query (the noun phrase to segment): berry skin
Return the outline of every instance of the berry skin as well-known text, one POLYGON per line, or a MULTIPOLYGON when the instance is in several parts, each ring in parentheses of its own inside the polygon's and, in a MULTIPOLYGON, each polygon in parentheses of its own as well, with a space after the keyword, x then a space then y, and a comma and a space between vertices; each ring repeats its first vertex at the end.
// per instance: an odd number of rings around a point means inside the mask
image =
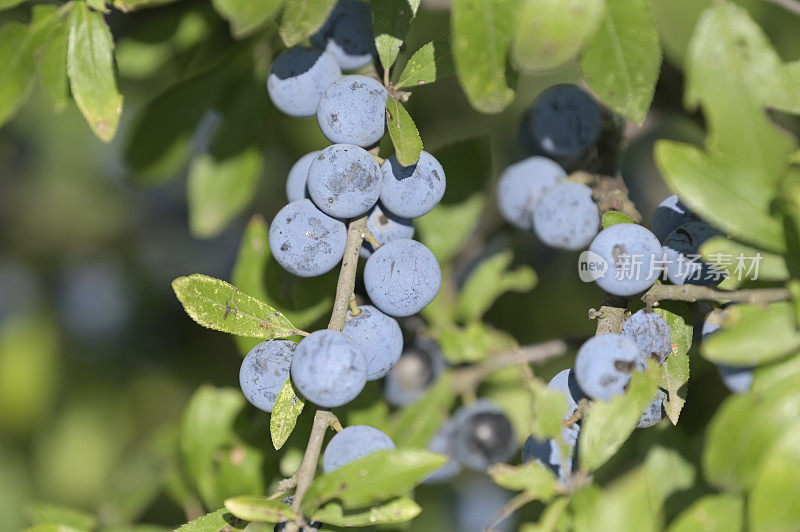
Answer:
POLYGON ((416 218, 429 212, 437 205, 444 195, 446 184, 445 173, 440 163, 428 152, 422 151, 419 160, 415 165, 404 167, 399 163, 394 155, 385 160, 381 167, 383 175, 381 195, 381 202, 386 209, 398 216, 409 218, 416 218))
POLYGON ((658 390, 655 397, 644 411, 642 416, 636 426, 636 428, 648 428, 654 426, 662 420, 664 416, 664 410, 663 405, 667 397, 666 393, 662 390, 658 390))
POLYGON ((558 476, 560 483, 565 484, 570 474, 578 468, 576 448, 581 427, 577 423, 570 427, 564 427, 561 433, 568 448, 569 456, 566 461, 562 460, 562 454, 561 447, 555 439, 549 439, 545 441, 536 438, 532 435, 528 437, 524 443, 521 458, 523 463, 533 459, 551 469, 558 476))
POLYGON ((304 199, 287 205, 278 212, 273 220, 269 230, 269 241, 271 252, 279 264, 290 273, 303 277, 319 276, 329 271, 341 261, 346 245, 346 226, 340 221, 332 218, 317 209, 310 200, 304 199))
POLYGON ((601 110, 593 98, 577 86, 569 84, 558 84, 547 89, 540 94, 523 118, 520 131, 520 140, 524 149, 533 155, 540 155, 550 158, 568 169, 573 168, 595 145, 601 133, 603 122, 601 110))
POLYGON ((297 346, 291 365, 291 378, 300 393, 316 405, 329 408, 341 406, 349 402, 359 395, 366 382, 367 372, 367 359, 361 347, 354 341, 339 331, 329 330, 318 330, 304 338, 297 346))
POLYGON ((649 230, 637 224, 629 223, 620 223, 602 230, 591 243, 589 250, 604 259, 609 269, 594 282, 607 292, 619 296, 630 296, 644 291, 654 284, 661 272, 660 262, 663 255, 660 242, 649 230))
POLYGON ((319 209, 330 216, 338 218, 354 218, 366 213, 376 204, 381 190, 381 170, 374 157, 365 150, 355 145, 343 144, 335 144, 322 150, 310 164, 307 185, 310 196, 319 209))
POLYGON ((652 310, 642 309, 630 316, 623 325, 621 334, 633 340, 638 346, 643 355, 657 361, 659 365, 663 364, 671 352, 671 330, 665 319, 652 310))
POLYGON ((358 0, 339 0, 321 29, 310 38, 313 45, 323 49, 334 58, 343 71, 353 71, 364 67, 371 63, 376 54, 369 3, 358 0))
POLYGON ((562 182, 544 191, 533 209, 533 228, 540 240, 551 247, 567 250, 578 250, 586 247, 597 234, 600 227, 600 215, 599 210, 592 198, 592 191, 588 186, 573 182, 562 182))
MULTIPOLYGON (((366 224, 368 229, 380 244, 385 244, 393 240, 404 239, 409 239, 413 238, 415 231, 412 220, 394 215, 386 210, 382 209, 378 202, 368 214, 366 224)), ((374 251, 373 246, 365 241, 362 245, 359 253, 362 258, 368 258, 374 251)))
POLYGON ((318 123, 323 133, 332 143, 351 144, 363 147, 373 146, 383 137, 385 130, 385 108, 388 97, 386 89, 377 81, 369 77, 358 75, 348 75, 330 84, 322 93, 317 110, 318 123))
POLYGON ((704 222, 690 222, 675 229, 664 241, 664 253, 667 277, 673 284, 678 285, 690 284, 694 285, 715 286, 722 281, 723 275, 710 265, 702 261, 698 257, 700 247, 708 240, 721 234, 717 229, 704 222))
POLYGON ((355 425, 346 428, 334 435, 328 444, 323 454, 322 463, 324 473, 329 473, 341 467, 380 450, 392 450, 397 447, 388 436, 379 430, 369 426, 361 425, 355 425))
POLYGON ((242 391, 247 400, 256 407, 267 412, 272 412, 275 401, 284 383, 289 376, 291 362, 297 343, 287 340, 270 340, 261 343, 254 347, 245 357, 240 368, 239 379, 242 391))
POLYGON ((384 314, 374 307, 369 305, 362 305, 357 316, 353 317, 350 310, 346 315, 346 320, 342 332, 359 344, 367 357, 367 380, 375 380, 384 376, 391 370, 400 358, 403 348, 403 341, 401 329, 396 320, 384 314))
POLYGON ((289 202, 299 201, 306 198, 310 198, 307 187, 308 172, 311 162, 321 153, 318 149, 303 156, 294 163, 289 172, 286 184, 286 194, 289 202))
MULTIPOLYGON (((721 364, 715 364, 725 385, 731 392, 740 394, 745 393, 750 389, 754 376, 753 371, 755 367, 749 366, 744 366, 738 367, 721 364)), ((705 340, 718 331, 721 327, 726 315, 727 310, 716 309, 709 313, 704 320, 702 328, 702 338, 705 340)))
POLYGON ((375 306, 384 313, 396 317, 405 317, 415 314, 427 306, 437 296, 441 283, 441 269, 434 255, 421 243, 408 239, 403 239, 390 242, 382 246, 367 260, 364 270, 364 281, 367 293, 375 306))
POLYGON ((456 426, 449 418, 440 428, 430 441, 428 445, 428 450, 438 453, 446 455, 449 459, 442 467, 432 473, 425 479, 425 483, 443 483, 448 481, 460 473, 462 469, 461 466, 454 457, 455 432, 456 426))
POLYGON ((545 190, 554 186, 558 181, 567 177, 566 172, 556 163, 545 157, 537 156, 532 156, 509 166, 502 172, 498 180, 497 195, 498 208, 503 218, 512 225, 520 229, 527 230, 532 229, 532 219, 534 207, 545 190))
POLYGON ((663 243, 669 234, 682 225, 699 220, 699 218, 687 207, 680 201, 677 195, 671 195, 661 202, 656 209, 650 224, 651 230, 658 239, 663 243))
POLYGON ((577 354, 575 365, 575 377, 581 389, 588 396, 594 399, 608 400, 617 395, 621 395, 629 381, 631 374, 635 371, 643 371, 645 367, 645 360, 635 342, 628 338, 618 334, 603 334, 590 339, 582 345, 577 354))
POLYGON ((548 384, 548 388, 562 392, 567 397, 568 403, 568 408, 564 416, 565 420, 569 418, 574 414, 578 406, 578 402, 586 397, 579 386, 573 369, 569 368, 561 371, 552 378, 548 384))
POLYGON ((267 83, 268 94, 274 105, 285 114, 295 117, 307 117, 315 115, 322 95, 327 87, 341 77, 341 71, 335 59, 328 54, 312 48, 293 47, 280 54, 272 63, 267 83))
POLYGON ((384 383, 384 397, 389 404, 400 407, 410 404, 422 397, 446 367, 439 345, 434 341, 427 339, 418 339, 403 352, 397 363, 386 376, 384 383))
POLYGON ((455 458, 463 465, 475 470, 482 471, 492 464, 506 461, 515 453, 518 447, 511 422, 501 409, 489 401, 485 400, 479 400, 457 410, 453 416, 453 421, 456 427, 453 450, 455 458))

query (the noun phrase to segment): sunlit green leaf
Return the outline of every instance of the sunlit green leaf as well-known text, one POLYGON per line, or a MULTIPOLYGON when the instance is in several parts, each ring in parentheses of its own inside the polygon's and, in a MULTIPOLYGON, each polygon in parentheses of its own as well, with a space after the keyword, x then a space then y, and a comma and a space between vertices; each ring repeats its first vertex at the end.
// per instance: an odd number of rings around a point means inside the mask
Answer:
POLYGON ((443 373, 437 381, 422 397, 400 410, 393 419, 391 435, 394 442, 400 447, 417 447, 424 448, 448 417, 451 408, 455 401, 455 397, 451 387, 451 381, 448 373, 443 373))
POLYGON ((317 521, 339 527, 359 527, 398 523, 409 521, 421 513, 422 509, 418 504, 408 497, 402 497, 390 502, 374 506, 365 511, 345 513, 341 505, 335 502, 328 503, 313 514, 312 521, 317 521))
POLYGON ((465 321, 476 320, 485 314, 500 296, 509 291, 518 292, 526 292, 534 288, 537 282, 537 276, 531 267, 523 265, 511 271, 507 271, 513 260, 513 253, 510 249, 482 260, 475 268, 462 287, 457 309, 458 317, 465 321))
POLYGON ((741 497, 733 494, 721 494, 719 495, 710 495, 700 498, 675 518, 668 528, 668 532, 707 532, 724 531, 737 532, 742 530, 743 522, 743 512, 744 506, 741 497))
POLYGON ((336 0, 286 0, 280 23, 279 32, 281 38, 287 47, 294 46, 313 34, 321 27, 336 4, 336 0))
POLYGON ((224 508, 194 520, 180 527, 178 530, 182 532, 219 532, 222 530, 242 530, 246 527, 248 523, 238 518, 232 514, 225 508, 224 508))
POLYGON ((796 424, 791 430, 787 431, 769 451, 765 459, 763 467, 756 481, 750 496, 748 505, 749 529, 755 532, 768 532, 791 531, 795 529, 800 521, 800 507, 794 503, 794 496, 800 488, 800 428, 796 424))
POLYGON ((279 500, 269 500, 264 497, 248 496, 238 496, 225 500, 225 507, 238 518, 248 521, 275 523, 296 519, 296 514, 285 503, 279 500))
POLYGON ((540 463, 534 461, 530 461, 525 464, 517 466, 512 466, 505 464, 496 464, 489 467, 488 473, 494 483, 503 488, 515 491, 523 491, 538 500, 546 502, 553 498, 557 491, 559 484, 552 471, 540 463))
POLYGON ((252 33, 273 17, 277 10, 281 7, 283 0, 263 0, 259 1, 247 0, 212 0, 213 5, 222 17, 229 21, 233 36, 237 38, 242 38, 252 33))
POLYGON ((396 84, 397 88, 407 87, 411 88, 432 83, 450 76, 455 72, 449 35, 445 35, 420 47, 407 62, 396 84))
POLYGON ((412 21, 415 16, 420 4, 420 0, 371 0, 370 3, 377 51, 383 68, 388 70, 394 63, 400 48, 409 30, 412 21))
POLYGON ((700 251, 704 262, 714 265, 722 271, 726 272, 727 276, 740 280, 754 280, 757 273, 757 280, 766 281, 784 281, 789 279, 789 273, 786 260, 783 256, 765 251, 722 237, 715 237, 702 244, 700 251), (759 256, 757 269, 750 268, 751 263, 759 256))
POLYGON ((298 417, 302 411, 305 403, 303 399, 298 395, 291 382, 291 378, 287 378, 280 391, 276 399, 270 418, 270 433, 273 445, 276 450, 280 449, 284 444, 294 429, 298 417))
POLYGON ((411 117, 401 103, 393 98, 388 98, 386 106, 386 123, 389 134, 395 149, 395 155, 402 166, 411 166, 418 162, 423 146, 418 130, 411 117))
POLYGON ((604 229, 612 225, 623 223, 634 223, 632 219, 628 216, 623 213, 616 211, 609 211, 604 213, 602 217, 602 225, 604 229))

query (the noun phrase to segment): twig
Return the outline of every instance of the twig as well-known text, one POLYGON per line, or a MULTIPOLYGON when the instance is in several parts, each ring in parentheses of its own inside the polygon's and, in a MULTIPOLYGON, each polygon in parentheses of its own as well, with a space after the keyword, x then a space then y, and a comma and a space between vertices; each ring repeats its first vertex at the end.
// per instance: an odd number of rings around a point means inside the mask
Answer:
POLYGON ((297 473, 295 472, 291 477, 281 480, 278 484, 278 490, 281 492, 287 491, 296 487, 297 483, 297 473))
POLYGON ((366 230, 366 217, 361 217, 351 222, 349 226, 346 246, 339 275, 333 309, 328 329, 341 330, 344 324, 347 310, 349 306, 350 297, 353 293, 359 254, 366 230))
POLYGON ((351 294, 349 302, 349 308, 351 317, 356 317, 362 314, 362 310, 358 306, 356 301, 355 294, 351 294))
POLYGON ((598 319, 596 335, 612 333, 618 333, 621 331, 628 302, 626 298, 615 296, 607 293, 600 310, 590 309, 589 314, 589 319, 598 319))
POLYGON ((790 295, 788 289, 780 288, 746 289, 731 291, 719 290, 703 286, 693 285, 654 285, 642 295, 641 299, 649 306, 657 305, 660 300, 676 300, 688 302, 693 302, 705 300, 739 302, 760 305, 790 300, 790 295))
POLYGON ((796 15, 800 16, 800 3, 795 0, 764 0, 767 2, 771 3, 780 7, 796 15))
POLYGON ((526 504, 536 499, 534 495, 524 492, 512 498, 483 528, 484 532, 495 532, 497 526, 511 515, 517 510, 526 504))

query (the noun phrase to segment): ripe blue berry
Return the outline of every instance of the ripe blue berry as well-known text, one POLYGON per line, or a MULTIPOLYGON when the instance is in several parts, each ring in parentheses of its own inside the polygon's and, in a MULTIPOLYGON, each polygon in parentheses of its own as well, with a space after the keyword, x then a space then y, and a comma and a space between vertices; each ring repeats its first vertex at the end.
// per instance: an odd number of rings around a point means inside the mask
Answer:
POLYGON ((651 221, 650 228, 656 237, 663 243, 669 234, 682 225, 695 221, 699 221, 699 218, 687 207, 680 201, 677 195, 671 195, 661 202, 655 211, 651 221))
POLYGON ((321 96, 328 86, 341 77, 341 71, 335 59, 328 54, 312 48, 294 47, 283 52, 273 61, 267 83, 268 93, 274 105, 285 114, 296 117, 305 117, 312 116, 316 113, 321 96))
POLYGON ((560 180, 567 177, 566 172, 556 163, 545 157, 537 156, 532 156, 509 166, 502 172, 498 180, 497 195, 497 204, 502 217, 509 223, 520 229, 527 230, 532 229, 534 207, 544 191, 553 186, 560 180))
POLYGON ((465 466, 480 471, 495 463, 504 462, 514 454, 518 447, 511 422, 501 409, 491 402, 486 400, 479 400, 471 404, 462 407, 453 414, 453 421, 456 427, 453 452, 456 459, 465 466))
POLYGON ((320 98, 317 113, 318 123, 324 135, 333 143, 351 144, 363 147, 373 146, 383 137, 385 130, 385 110, 388 94, 385 88, 377 81, 369 77, 358 75, 349 75, 331 83, 325 90, 320 98))
POLYGON ((367 371, 367 361, 365 353, 357 343, 339 331, 329 330, 321 330, 311 333, 298 344, 291 365, 291 378, 300 393, 316 405, 329 408, 337 407, 346 404, 358 396, 366 383, 367 371))
POLYGON ((581 427, 577 423, 569 427, 563 427, 562 436, 568 449, 568 455, 564 460, 561 447, 555 439, 542 440, 530 435, 524 443, 521 458, 523 463, 533 459, 551 469, 558 477, 560 482, 565 484, 572 471, 578 469, 576 448, 581 427))
POLYGON ((364 281, 367 293, 375 306, 383 312, 391 316, 400 317, 411 316, 424 308, 437 296, 441 283, 441 269, 435 257, 424 245, 408 238, 390 242, 382 246, 367 260, 364 270, 364 281))
POLYGON ((391 450, 397 448, 388 436, 379 430, 365 425, 354 425, 346 428, 334 435, 325 449, 322 459, 323 472, 327 474, 341 467, 380 450, 391 450))
POLYGON ((309 153, 303 156, 294 163, 289 172, 286 184, 286 194, 289 202, 299 201, 305 198, 310 198, 307 187, 308 173, 311 163, 321 152, 318 150, 309 153))
POLYGON ((403 349, 403 341, 401 329, 396 320, 384 314, 374 307, 369 305, 363 305, 359 307, 360 313, 355 316, 348 310, 342 332, 357 342, 362 348, 367 357, 367 380, 375 380, 385 376, 398 361, 403 349))
POLYGON ((664 402, 667 397, 666 393, 662 390, 658 390, 655 397, 646 408, 636 426, 636 428, 648 428, 654 426, 662 420, 664 416, 664 402))
MULTIPOLYGON (((750 388, 754 379, 753 366, 742 366, 738 367, 721 364, 716 364, 717 368, 724 383, 732 393, 746 393, 750 388)), ((706 316, 702 328, 702 336, 703 340, 707 339, 721 328, 724 321, 727 311, 726 309, 715 309, 706 316)))
POLYGON ((723 278, 722 271, 718 272, 716 268, 699 259, 699 249, 706 241, 721 234, 717 229, 704 222, 690 222, 679 227, 671 233, 664 241, 664 254, 667 278, 675 285, 691 284, 695 285, 714 286, 720 283, 723 278))
MULTIPOLYGON (((411 219, 401 217, 397 216, 386 210, 382 209, 379 202, 373 208, 368 215, 366 223, 368 229, 379 243, 385 244, 394 240, 403 239, 411 239, 414 235, 415 230, 411 219)), ((372 254, 374 250, 372 245, 365 241, 360 250, 360 257, 367 258, 372 254)))
POLYGON ((347 230, 343 223, 330 217, 317 209, 310 200, 304 199, 289 204, 280 210, 273 220, 269 230, 269 243, 271 252, 279 264, 292 274, 304 277, 311 277, 321 275, 329 271, 341 261, 345 250, 347 230))
POLYGON ((422 151, 417 164, 405 167, 400 164, 394 154, 385 160, 381 167, 383 174, 381 201, 384 207, 396 215, 408 218, 415 218, 430 212, 439 202, 443 196, 446 186, 446 180, 444 171, 440 163, 429 153, 422 151))
POLYGON ((577 86, 569 84, 560 84, 548 88, 540 94, 524 117, 521 125, 520 138, 523 148, 533 155, 542 155, 560 163, 564 168, 573 167, 594 147, 601 133, 603 120, 600 108, 593 98, 577 86))
POLYGON ((240 368, 239 376, 240 386, 244 395, 248 401, 256 407, 267 412, 272 412, 275 401, 284 383, 289 376, 291 362, 297 343, 287 340, 270 340, 261 343, 254 347, 245 357, 240 368))
POLYGON ((652 310, 642 309, 630 316, 623 325, 621 334, 633 340, 638 346, 643 355, 663 364, 672 351, 671 340, 671 329, 665 319, 652 310))
POLYGON ((384 383, 384 396, 387 402, 395 406, 401 407, 412 403, 422 397, 446 367, 439 345, 432 340, 422 338, 416 340, 404 351, 396 364, 386 376, 384 383))
POLYGON ((370 8, 368 3, 360 0, 339 0, 321 29, 311 37, 312 44, 323 49, 334 57, 343 71, 350 71, 357 70, 366 66, 372 61, 376 53, 374 41, 370 8))
POLYGON ((307 185, 310 196, 319 209, 331 216, 339 218, 353 218, 364 214, 376 204, 381 190, 381 172, 380 167, 372 155, 358 146, 346 144, 335 144, 322 150, 310 164, 307 185))
POLYGON ((590 339, 582 345, 577 354, 575 365, 575 377, 581 389, 592 399, 608 400, 617 395, 621 395, 629 381, 631 374, 635 371, 643 371, 645 367, 645 362, 637 345, 633 340, 618 334, 603 334, 590 339))
POLYGON ((649 230, 637 224, 629 223, 620 223, 601 230, 591 243, 589 250, 604 260, 608 267, 604 274, 596 280, 597 285, 607 292, 619 296, 630 296, 644 291, 654 284, 661 272, 662 249, 659 241, 649 230))
POLYGON ((557 184, 543 192, 533 210, 533 227, 540 240, 551 247, 567 250, 578 250, 586 247, 596 235, 600 227, 600 217, 599 210, 592 198, 592 191, 588 186, 574 182, 565 181, 557 184))

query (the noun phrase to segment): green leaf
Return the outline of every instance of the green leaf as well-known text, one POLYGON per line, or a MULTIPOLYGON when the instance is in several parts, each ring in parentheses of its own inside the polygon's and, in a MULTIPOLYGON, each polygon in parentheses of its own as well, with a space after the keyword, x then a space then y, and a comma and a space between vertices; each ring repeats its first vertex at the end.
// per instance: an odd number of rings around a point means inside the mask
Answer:
POLYGON ((181 526, 178 530, 182 532, 214 532, 238 530, 244 530, 248 523, 238 518, 232 514, 225 508, 224 508, 201 517, 181 526))
POLYGON ((402 497, 390 502, 376 506, 364 511, 345 514, 341 505, 335 502, 328 503, 313 514, 311 521, 317 521, 339 527, 359 527, 398 523, 409 521, 421 513, 422 509, 415 501, 406 497, 402 497))
POLYGON ((744 506, 741 497, 733 494, 721 494, 719 495, 708 495, 697 500, 674 519, 667 530, 671 532, 712 532, 716 531, 737 532, 742 530, 743 524, 743 514, 744 506))
POLYGON ((304 333, 295 328, 284 315, 265 303, 241 292, 233 286, 223 281, 200 274, 194 274, 189 276, 177 278, 172 284, 173 289, 190 317, 204 327, 237 335, 267 339, 286 338, 304 333))
POLYGON ((302 411, 305 403, 303 399, 298 395, 291 382, 291 378, 287 378, 280 391, 276 399, 270 419, 270 433, 273 445, 276 450, 280 449, 284 444, 294 429, 298 417, 302 411))
POLYGON ((247 496, 238 496, 225 500, 225 507, 235 516, 246 521, 276 523, 296 519, 296 514, 285 503, 279 500, 269 500, 263 497, 247 496))
POLYGON ((786 260, 783 256, 765 251, 722 237, 715 237, 702 244, 700 251, 704 262, 715 265, 729 277, 740 281, 749 280, 772 281, 787 281, 790 275, 786 260), (752 259, 759 255, 762 257, 758 259, 757 278, 755 278, 756 270, 749 268, 752 259))
POLYGON ((401 103, 393 98, 388 98, 386 105, 386 115, 387 129, 395 149, 395 155, 401 165, 406 166, 414 165, 418 162, 423 146, 418 130, 411 117, 401 103))
POLYGON ((786 302, 772 304, 765 308, 757 305, 742 304, 732 306, 726 310, 722 329, 703 342, 701 351, 704 356, 713 362, 736 366, 750 366, 763 364, 776 360, 800 349, 800 333, 791 303, 786 302))
POLYGON ((177 0, 114 0, 114 7, 124 12, 127 12, 141 8, 154 7, 175 2, 177 0))
POLYGON ((598 30, 587 44, 581 62, 581 69, 588 85, 599 99, 617 112, 638 123, 643 122, 651 103, 659 73, 662 56, 657 30, 648 6, 645 0, 606 0, 607 7, 598 30))
POLYGON ((579 456, 581 469, 590 472, 597 469, 616 453, 633 431, 643 412, 655 395, 660 368, 652 364, 646 372, 637 372, 632 375, 626 392, 607 401, 595 401, 583 421, 580 435, 579 456))
POLYGON ((390 69, 396 60, 400 48, 409 30, 420 4, 420 0, 371 0, 370 4, 372 13, 373 29, 375 36, 375 42, 381 64, 385 70, 390 69))
POLYGON ((517 0, 453 0, 451 4, 452 45, 456 69, 460 82, 471 105, 480 112, 489 113, 499 113, 513 101, 514 93, 507 78, 507 56, 515 25, 517 0))
POLYGON ((567 529, 563 523, 568 516, 565 512, 570 502, 570 497, 559 497, 554 500, 548 505, 544 509, 541 514, 539 521, 535 524, 523 524, 520 528, 520 532, 554 532, 558 530, 563 530, 567 529))
POLYGON ((248 36, 258 30, 262 25, 273 17, 282 4, 284 0, 263 0, 259 1, 245 0, 211 0, 214 7, 220 15, 230 23, 232 35, 238 39, 248 36))
POLYGON ((689 376, 689 351, 692 345, 693 329, 691 314, 686 303, 677 301, 663 301, 653 310, 665 319, 670 327, 672 351, 662 366, 659 387, 666 392, 667 398, 664 402, 664 408, 667 415, 673 425, 677 424, 682 409, 686 401, 689 376))
POLYGON ((532 497, 543 502, 547 502, 555 496, 560 487, 552 471, 537 461, 530 461, 522 465, 514 466, 503 464, 496 464, 489 467, 488 473, 494 483, 500 487, 514 491, 523 491, 532 497))
POLYGON ((623 213, 616 211, 609 211, 604 213, 602 217, 602 223, 603 229, 613 225, 621 223, 634 223, 630 217, 623 213))
POLYGON ((749 528, 755 532, 774 532, 795 530, 800 519, 800 508, 795 502, 795 495, 800 487, 800 428, 796 425, 786 433, 770 450, 764 461, 763 467, 750 495, 748 507, 749 528))
POLYGON ((97 527, 97 519, 92 515, 81 510, 65 506, 43 503, 31 503, 25 507, 24 512, 29 521, 33 524, 52 524, 65 525, 80 530, 90 530, 97 527))
POLYGON ((517 14, 515 35, 512 47, 512 58, 519 69, 529 71, 551 70, 561 66, 576 57, 587 41, 597 30, 605 10, 605 0, 524 0, 517 14))
POLYGON ((114 71, 113 56, 113 41, 111 33, 101 13, 90 10, 84 2, 76 2, 73 6, 69 19, 68 56, 67 68, 72 94, 81 112, 97 136, 106 143, 114 137, 122 110, 123 99, 117 88, 114 71))
POLYGON ((446 420, 455 401, 455 397, 451 387, 450 373, 444 373, 438 379, 435 385, 428 389, 423 396, 397 413, 392 424, 392 439, 398 447, 426 447, 433 436, 446 420))
POLYGON ((407 62, 396 84, 396 88, 406 87, 411 88, 432 83, 450 76, 455 72, 449 35, 445 35, 420 47, 407 62))
POLYGON ((0 10, 8 9, 16 6, 26 1, 27 0, 0 0, 0 10))
POLYGON ((59 24, 54 30, 43 47, 39 57, 38 66, 39 78, 45 93, 57 110, 63 109, 67 104, 69 96, 69 90, 67 74, 67 47, 68 37, 66 24, 59 24))
POLYGON ((19 532, 87 532, 84 530, 76 529, 76 528, 65 525, 47 523, 45 524, 40 524, 28 527, 19 532))
POLYGON ((443 455, 419 449, 400 449, 379 451, 359 459, 332 472, 318 477, 311 484, 304 498, 303 505, 304 512, 311 513, 322 504, 332 499, 338 499, 347 507, 362 507, 377 501, 404 494, 418 484, 429 474, 444 465, 448 458, 443 455))
POLYGON ((549 388, 545 383, 538 379, 534 379, 528 386, 533 397, 532 408, 531 434, 542 440, 552 439, 561 440, 564 427, 563 421, 567 412, 567 398, 562 392, 549 388))
POLYGON ((517 345, 511 336, 507 333, 494 329, 479 321, 473 321, 462 327, 453 325, 445 326, 439 333, 439 342, 445 359, 451 364, 474 363, 486 360, 491 353, 513 348, 517 345))
POLYGON ((335 5, 336 0, 286 0, 280 23, 279 34, 284 44, 288 47, 296 45, 317 31, 325 22, 335 5))
POLYGON ((527 265, 523 265, 512 271, 507 271, 513 260, 513 252, 509 249, 484 259, 477 265, 462 287, 456 311, 459 318, 465 321, 477 320, 486 313, 500 296, 507 292, 526 292, 534 288, 537 282, 537 277, 533 269, 527 265))

